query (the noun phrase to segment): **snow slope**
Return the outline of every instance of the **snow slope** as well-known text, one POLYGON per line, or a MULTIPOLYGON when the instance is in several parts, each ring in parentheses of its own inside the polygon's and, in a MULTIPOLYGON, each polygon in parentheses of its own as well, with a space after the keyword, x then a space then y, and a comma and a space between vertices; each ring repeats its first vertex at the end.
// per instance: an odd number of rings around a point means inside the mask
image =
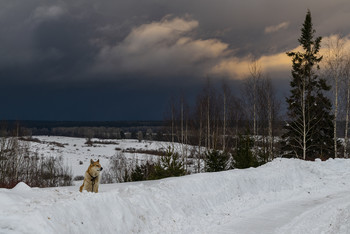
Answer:
POLYGON ((165 233, 350 233, 350 160, 339 159, 335 160, 308 162, 291 159, 277 159, 272 162, 255 169, 235 170, 217 173, 206 173, 155 181, 102 185, 98 194, 78 192, 78 186, 41 189, 29 187, 22 182, 13 189, 0 189, 0 233, 165 233))

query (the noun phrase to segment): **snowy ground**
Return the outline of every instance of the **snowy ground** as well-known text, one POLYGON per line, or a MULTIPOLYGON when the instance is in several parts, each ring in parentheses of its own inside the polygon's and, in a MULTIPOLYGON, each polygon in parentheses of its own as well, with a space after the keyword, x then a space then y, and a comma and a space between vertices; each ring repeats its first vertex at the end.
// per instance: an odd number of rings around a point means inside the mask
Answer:
POLYGON ((335 160, 309 162, 291 159, 277 159, 272 162, 255 169, 235 170, 217 173, 205 173, 156 181, 102 185, 98 194, 78 193, 78 186, 42 189, 30 188, 23 183, 19 184, 13 189, 0 189, 0 233, 156 233, 316 233, 350 233, 350 160, 339 159, 335 160))
MULTIPOLYGON (((95 160, 100 159, 101 167, 107 168, 109 159, 114 156, 117 152, 121 152, 127 150, 124 154, 127 158, 140 160, 157 159, 158 156, 155 157, 149 154, 145 154, 133 152, 130 152, 130 149, 141 150, 160 150, 165 151, 170 146, 174 147, 175 150, 181 150, 181 144, 175 144, 173 145, 167 142, 145 141, 140 142, 137 140, 111 140, 91 139, 94 141, 101 141, 114 142, 114 144, 95 144, 92 146, 85 145, 86 139, 82 138, 77 138, 53 136, 34 136, 33 138, 39 139, 42 143, 30 142, 30 147, 33 152, 38 152, 39 156, 49 157, 50 156, 61 156, 64 158, 64 162, 72 169, 73 177, 78 176, 83 176, 89 164, 91 159, 95 160), (63 144, 64 147, 57 146, 52 142, 63 144)), ((190 146, 185 146, 188 151, 190 150, 190 146)))

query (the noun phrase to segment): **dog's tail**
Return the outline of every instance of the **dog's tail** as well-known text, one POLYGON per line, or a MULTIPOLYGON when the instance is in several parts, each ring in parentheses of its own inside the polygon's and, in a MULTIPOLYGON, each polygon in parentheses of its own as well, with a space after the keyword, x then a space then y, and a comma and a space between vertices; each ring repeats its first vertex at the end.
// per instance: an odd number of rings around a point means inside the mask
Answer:
POLYGON ((82 189, 83 191, 85 180, 82 185, 80 187, 79 191, 82 192, 82 189))

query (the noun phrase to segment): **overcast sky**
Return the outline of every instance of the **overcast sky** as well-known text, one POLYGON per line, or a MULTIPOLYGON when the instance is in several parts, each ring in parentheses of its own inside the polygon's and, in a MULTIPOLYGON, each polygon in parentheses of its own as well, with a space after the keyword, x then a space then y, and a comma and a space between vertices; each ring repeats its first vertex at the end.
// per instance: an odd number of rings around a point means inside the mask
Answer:
POLYGON ((288 93, 291 63, 285 52, 297 48, 300 31, 307 9, 311 10, 316 35, 327 38, 333 34, 350 35, 350 4, 348 0, 295 0, 291 1, 271 0, 171 0, 73 0, 2 0, 0 4, 0 90, 1 106, 0 119, 31 120, 157 120, 162 119, 166 104, 171 96, 183 94, 192 98, 202 87, 207 77, 219 82, 223 79, 230 80, 236 85, 247 77, 249 60, 253 57, 258 59, 264 70, 273 80, 276 87, 282 96, 288 93))

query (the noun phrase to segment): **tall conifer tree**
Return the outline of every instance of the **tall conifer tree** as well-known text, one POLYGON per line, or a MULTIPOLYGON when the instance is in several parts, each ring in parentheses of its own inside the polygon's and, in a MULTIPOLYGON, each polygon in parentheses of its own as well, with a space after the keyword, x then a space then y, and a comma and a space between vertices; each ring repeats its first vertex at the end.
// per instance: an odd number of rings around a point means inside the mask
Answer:
POLYGON ((311 14, 308 9, 301 32, 301 36, 298 40, 303 49, 301 52, 287 52, 287 55, 292 58, 293 65, 292 66, 291 95, 286 99, 288 106, 288 113, 289 121, 285 128, 286 132, 283 137, 285 144, 284 150, 287 156, 312 160, 319 157, 324 158, 330 157, 333 147, 332 141, 333 137, 333 127, 331 111, 331 101, 324 95, 325 91, 329 91, 330 87, 325 80, 319 77, 316 72, 319 68, 319 64, 323 57, 319 55, 321 37, 314 38, 315 31, 313 28, 311 14))

